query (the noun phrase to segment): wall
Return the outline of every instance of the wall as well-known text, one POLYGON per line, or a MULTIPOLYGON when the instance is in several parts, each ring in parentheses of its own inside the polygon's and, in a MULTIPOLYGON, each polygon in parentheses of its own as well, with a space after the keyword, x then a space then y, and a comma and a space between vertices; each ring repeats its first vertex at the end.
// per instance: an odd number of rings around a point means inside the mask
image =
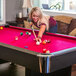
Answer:
MULTIPOLYGON (((22 12, 22 8, 23 0, 6 0, 6 21, 15 21, 16 15, 20 12, 22 12)), ((76 18, 76 13, 72 13, 74 14, 68 12, 68 13, 63 12, 59 11, 59 12, 47 10, 43 10, 43 12, 51 16, 60 15, 64 15, 71 16, 75 18, 76 18)), ((37 4, 39 6, 38 4, 40 4, 36 2, 36 0, 33 1, 35 1, 34 5, 35 6, 37 4), (36 4, 35 5, 35 3, 36 3, 36 4)))
POLYGON ((1 18, 0 25, 5 24, 5 0, 1 0, 1 7, 4 9, 1 9, 1 18))
MULTIPOLYGON (((1 19, 1 5, 0 6, 0 21, 1 19)), ((1 3, 1 1, 2 0, 0 0, 0 5, 1 3)))
POLYGON ((15 21, 16 15, 20 12, 22 11, 22 6, 23 2, 22 4, 23 0, 6 0, 6 21, 15 21))

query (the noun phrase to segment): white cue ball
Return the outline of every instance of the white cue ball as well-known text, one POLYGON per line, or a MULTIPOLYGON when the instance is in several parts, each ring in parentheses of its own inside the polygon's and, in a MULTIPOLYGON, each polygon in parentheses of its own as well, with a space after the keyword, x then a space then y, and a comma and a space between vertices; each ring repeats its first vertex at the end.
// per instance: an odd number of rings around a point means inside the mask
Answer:
POLYGON ((36 45, 40 45, 40 42, 38 41, 37 40, 36 45))

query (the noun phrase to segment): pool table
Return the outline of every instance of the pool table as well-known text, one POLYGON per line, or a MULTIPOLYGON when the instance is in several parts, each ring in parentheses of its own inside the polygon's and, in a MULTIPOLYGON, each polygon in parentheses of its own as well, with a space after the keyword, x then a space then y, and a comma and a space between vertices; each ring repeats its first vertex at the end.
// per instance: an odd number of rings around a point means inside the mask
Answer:
MULTIPOLYGON (((76 37, 75 37, 64 35, 54 33, 50 33, 46 32, 47 33, 43 35, 42 40, 42 41, 45 40, 50 40, 50 43, 46 43, 45 45, 41 43, 40 45, 36 45, 36 41, 34 40, 35 38, 31 29, 27 29, 19 27, 11 26, 0 26, 1 27, 3 27, 3 29, 0 29, 0 59, 6 60, 23 66, 26 67, 26 76, 36 76, 34 75, 43 76, 43 75, 50 76, 71 76, 71 66, 76 63, 76 37), (50 53, 45 53, 44 54, 43 49, 46 49, 50 51, 50 53), (31 35, 26 34, 26 32, 31 32, 31 35), (18 38, 16 41, 15 37, 19 37, 18 38), (22 31, 23 35, 20 34, 22 31)), ((39 31, 35 30, 36 35, 39 33, 37 32, 39 31)))

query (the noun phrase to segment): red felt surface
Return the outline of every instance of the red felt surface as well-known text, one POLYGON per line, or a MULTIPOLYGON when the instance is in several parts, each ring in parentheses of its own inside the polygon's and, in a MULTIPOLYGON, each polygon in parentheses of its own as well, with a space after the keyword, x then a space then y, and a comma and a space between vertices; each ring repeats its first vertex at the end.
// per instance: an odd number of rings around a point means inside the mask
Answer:
POLYGON ((61 37, 59 34, 59 37, 56 33, 55 35, 51 34, 51 33, 47 35, 43 35, 42 40, 42 41, 45 40, 51 40, 51 42, 50 43, 46 43, 44 46, 42 43, 40 45, 36 45, 36 41, 33 39, 35 38, 32 32, 31 30, 31 34, 32 33, 31 36, 27 35, 26 34, 27 30, 25 29, 21 29, 17 28, 10 26, 12 27, 5 28, 4 26, 2 31, 0 28, 0 42, 8 44, 14 46, 22 48, 27 49, 31 51, 40 52, 38 53, 43 53, 43 49, 46 49, 50 51, 50 53, 56 52, 59 51, 70 48, 75 47, 76 47, 76 39, 74 38, 75 39, 67 37, 65 35, 65 37, 61 35, 61 37), (15 40, 15 36, 18 36, 18 40, 15 40), (20 34, 22 31, 23 33, 23 34, 21 37, 20 34), (23 48, 26 46, 28 46, 28 48, 23 48))

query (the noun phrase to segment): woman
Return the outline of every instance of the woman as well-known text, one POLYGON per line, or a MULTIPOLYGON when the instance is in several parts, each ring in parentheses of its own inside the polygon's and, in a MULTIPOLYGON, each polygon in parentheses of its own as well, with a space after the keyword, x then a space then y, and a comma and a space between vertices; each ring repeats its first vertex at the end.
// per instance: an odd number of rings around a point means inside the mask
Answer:
POLYGON ((39 7, 35 7, 31 9, 33 10, 30 11, 29 17, 31 21, 31 25, 34 25, 40 29, 36 40, 39 40, 37 41, 41 42, 41 39, 44 32, 47 31, 52 33, 56 33, 57 31, 57 24, 55 20, 51 17, 43 14, 40 8, 39 7))

